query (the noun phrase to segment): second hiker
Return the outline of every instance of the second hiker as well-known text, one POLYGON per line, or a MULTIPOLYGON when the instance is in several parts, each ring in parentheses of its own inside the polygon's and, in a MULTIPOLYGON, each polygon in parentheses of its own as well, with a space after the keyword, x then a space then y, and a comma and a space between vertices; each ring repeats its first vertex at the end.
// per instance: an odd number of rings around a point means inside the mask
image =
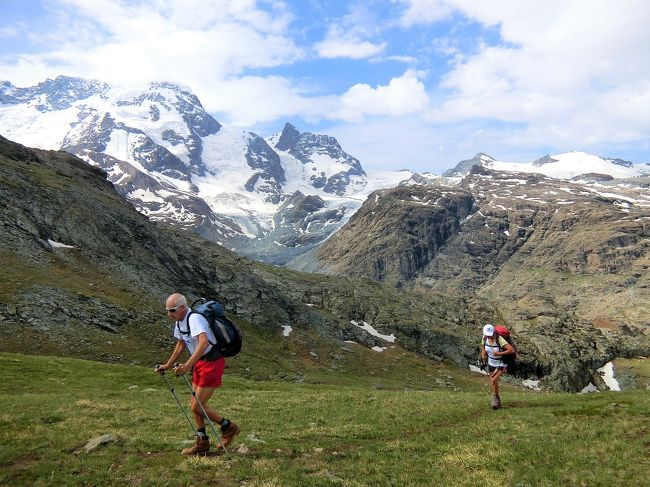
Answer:
POLYGON ((224 446, 228 445, 241 429, 233 422, 225 418, 218 412, 207 404, 216 388, 220 387, 225 365, 224 357, 219 353, 210 353, 212 347, 211 343, 216 343, 215 337, 210 328, 208 321, 200 313, 193 313, 187 304, 186 298, 180 294, 171 294, 166 301, 166 309, 168 317, 175 321, 174 336, 177 340, 174 350, 166 363, 158 367, 156 371, 160 373, 172 368, 183 352, 187 349, 190 355, 187 361, 175 369, 177 376, 192 371, 192 388, 195 392, 190 401, 190 406, 197 429, 196 444, 192 447, 183 449, 181 453, 185 455, 194 455, 208 452, 210 448, 210 442, 205 427, 205 419, 197 399, 200 401, 211 421, 220 425, 222 434, 221 440, 224 446))
POLYGON ((497 409, 501 407, 501 402, 499 394, 499 381, 503 374, 506 373, 508 367, 502 358, 506 355, 516 354, 515 349, 501 336, 495 332, 495 327, 491 324, 486 324, 483 328, 483 335, 481 347, 481 359, 488 362, 489 374, 491 390, 491 405, 493 409, 497 409))

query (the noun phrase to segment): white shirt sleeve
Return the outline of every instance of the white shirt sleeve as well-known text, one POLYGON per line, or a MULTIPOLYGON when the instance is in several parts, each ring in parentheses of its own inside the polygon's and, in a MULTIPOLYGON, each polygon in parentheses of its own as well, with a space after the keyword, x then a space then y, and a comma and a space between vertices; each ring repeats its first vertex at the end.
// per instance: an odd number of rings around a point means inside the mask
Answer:
POLYGON ((190 322, 191 320, 190 326, 191 334, 192 338, 196 338, 202 333, 207 333, 209 339, 215 340, 209 330, 209 324, 205 317, 198 313, 192 313, 189 318, 190 322))

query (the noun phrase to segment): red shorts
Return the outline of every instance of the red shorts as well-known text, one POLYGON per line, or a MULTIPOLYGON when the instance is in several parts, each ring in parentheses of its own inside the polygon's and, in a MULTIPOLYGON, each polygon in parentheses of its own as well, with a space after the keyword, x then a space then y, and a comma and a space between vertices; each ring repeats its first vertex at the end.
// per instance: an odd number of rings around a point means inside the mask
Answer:
POLYGON ((194 384, 199 387, 205 387, 216 388, 220 387, 225 366, 225 359, 221 356, 219 359, 212 361, 200 360, 195 363, 193 370, 192 380, 194 384))

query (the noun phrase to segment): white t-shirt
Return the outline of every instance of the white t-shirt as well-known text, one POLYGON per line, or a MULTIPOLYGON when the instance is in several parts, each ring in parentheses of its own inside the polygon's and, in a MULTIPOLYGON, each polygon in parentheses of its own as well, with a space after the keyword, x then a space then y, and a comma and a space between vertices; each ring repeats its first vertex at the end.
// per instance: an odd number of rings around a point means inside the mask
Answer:
POLYGON ((494 337, 489 338, 485 337, 484 347, 487 353, 488 357, 488 365, 495 367, 500 367, 504 365, 501 356, 495 356, 494 353, 497 352, 504 351, 507 344, 507 341, 502 337, 498 335, 498 345, 494 337))
MULTIPOLYGON (((184 318, 176 323, 174 326, 174 337, 179 340, 183 340, 188 348, 190 354, 193 354, 198 345, 198 336, 202 333, 207 333, 208 342, 212 343, 216 343, 215 337, 209 326, 207 319, 199 313, 192 312, 188 311, 184 318), (190 322, 189 331, 187 320, 189 315, 190 322)), ((207 354, 211 349, 213 345, 209 344, 204 353, 207 354)))

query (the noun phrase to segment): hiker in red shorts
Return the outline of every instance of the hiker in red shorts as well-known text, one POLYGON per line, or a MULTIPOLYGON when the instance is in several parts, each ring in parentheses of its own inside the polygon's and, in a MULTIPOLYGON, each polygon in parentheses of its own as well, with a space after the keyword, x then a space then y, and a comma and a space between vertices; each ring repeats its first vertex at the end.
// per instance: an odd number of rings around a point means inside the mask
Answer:
POLYGON ((207 404, 215 389, 221 386, 221 380, 225 366, 224 357, 216 349, 212 351, 212 345, 216 340, 205 317, 198 313, 193 313, 187 304, 186 298, 180 294, 172 294, 166 300, 166 310, 169 318, 175 320, 174 336, 177 340, 176 345, 167 362, 156 369, 159 374, 173 366, 186 348, 190 355, 189 359, 175 369, 176 375, 182 375, 192 370, 192 387, 195 393, 190 402, 190 406, 197 429, 197 436, 195 446, 183 449, 181 453, 185 455, 195 455, 207 452, 210 448, 210 443, 205 427, 205 420, 201 407, 201 403, 210 420, 220 425, 222 433, 221 443, 226 447, 239 432, 240 428, 233 422, 223 417, 214 409, 207 404))

